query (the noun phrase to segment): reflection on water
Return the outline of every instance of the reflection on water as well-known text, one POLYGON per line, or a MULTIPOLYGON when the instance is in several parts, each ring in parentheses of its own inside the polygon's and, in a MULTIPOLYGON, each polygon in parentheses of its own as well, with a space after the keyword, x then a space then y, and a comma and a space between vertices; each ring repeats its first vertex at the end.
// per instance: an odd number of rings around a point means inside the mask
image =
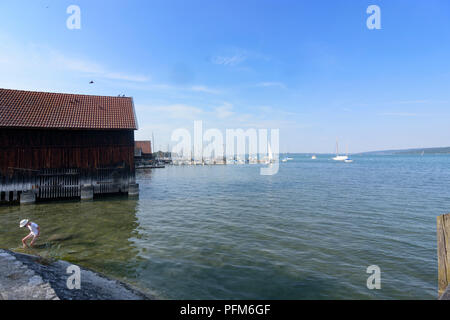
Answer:
POLYGON ((70 261, 124 279, 135 279, 136 266, 138 262, 138 251, 134 244, 134 239, 138 238, 136 213, 139 200, 130 200, 126 198, 109 198, 88 202, 64 202, 8 207, 0 207, 0 247, 17 251, 70 261), (41 229, 41 235, 34 249, 21 249, 21 238, 27 234, 28 229, 19 229, 18 221, 27 218, 38 223, 41 229))

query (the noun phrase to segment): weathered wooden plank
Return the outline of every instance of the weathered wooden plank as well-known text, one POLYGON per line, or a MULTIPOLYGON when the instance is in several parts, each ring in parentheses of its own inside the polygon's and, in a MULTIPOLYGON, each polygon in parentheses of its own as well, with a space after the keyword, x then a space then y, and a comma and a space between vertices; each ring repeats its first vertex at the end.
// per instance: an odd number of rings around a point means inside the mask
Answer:
POLYGON ((134 171, 134 132, 130 130, 106 130, 102 131, 54 130, 4 129, 0 129, 0 175, 6 175, 8 168, 18 168, 40 170, 46 168, 82 168, 92 172, 97 168, 104 167, 117 167, 122 162, 128 170, 134 171))
POLYGON ((438 271, 438 295, 441 296, 449 285, 450 275, 450 214, 446 214, 437 217, 437 237, 438 271))

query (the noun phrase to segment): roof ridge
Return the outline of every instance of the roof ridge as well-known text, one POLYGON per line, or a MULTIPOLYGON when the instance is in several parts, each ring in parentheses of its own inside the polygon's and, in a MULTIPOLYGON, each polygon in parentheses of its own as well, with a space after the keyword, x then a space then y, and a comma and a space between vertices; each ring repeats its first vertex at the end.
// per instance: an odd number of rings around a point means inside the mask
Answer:
POLYGON ((122 96, 102 95, 98 95, 79 93, 68 93, 60 92, 40 91, 32 90, 14 89, 4 88, 0 88, 0 91, 5 90, 19 92, 39 93, 48 94, 55 94, 70 95, 77 96, 96 97, 115 98, 126 98, 131 99, 134 97, 130 96, 122 96))

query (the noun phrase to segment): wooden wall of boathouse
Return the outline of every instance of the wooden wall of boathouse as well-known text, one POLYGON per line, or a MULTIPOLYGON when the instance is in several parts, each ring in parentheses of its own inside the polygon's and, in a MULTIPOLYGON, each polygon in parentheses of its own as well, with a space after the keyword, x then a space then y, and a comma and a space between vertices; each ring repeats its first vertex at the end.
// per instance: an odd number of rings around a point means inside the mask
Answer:
POLYGON ((134 130, 74 130, 42 129, 16 129, 0 128, 0 202, 17 201, 22 192, 32 190, 38 199, 75 198, 80 197, 82 185, 91 185, 95 194, 127 192, 130 184, 135 182, 134 150, 134 130))

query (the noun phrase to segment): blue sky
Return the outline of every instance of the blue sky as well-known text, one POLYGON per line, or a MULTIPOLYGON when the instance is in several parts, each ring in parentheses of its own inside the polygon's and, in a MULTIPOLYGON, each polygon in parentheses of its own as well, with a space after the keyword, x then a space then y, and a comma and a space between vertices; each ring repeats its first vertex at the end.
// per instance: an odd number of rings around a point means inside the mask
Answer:
POLYGON ((192 129, 194 120, 203 120, 204 128, 280 128, 280 152, 333 152, 336 138, 352 152, 397 148, 450 146, 450 4, 449 0, 407 1, 285 1, 251 0, 121 1, 5 0, 0 2, 0 87, 6 88, 116 96, 122 94, 134 97, 140 129, 136 134, 136 139, 150 139, 153 131, 157 148, 167 149, 172 131, 181 127, 192 129), (81 8, 81 30, 70 30, 66 27, 67 7, 73 3, 81 8), (381 30, 370 30, 366 27, 367 7, 376 3, 381 9, 381 30))

